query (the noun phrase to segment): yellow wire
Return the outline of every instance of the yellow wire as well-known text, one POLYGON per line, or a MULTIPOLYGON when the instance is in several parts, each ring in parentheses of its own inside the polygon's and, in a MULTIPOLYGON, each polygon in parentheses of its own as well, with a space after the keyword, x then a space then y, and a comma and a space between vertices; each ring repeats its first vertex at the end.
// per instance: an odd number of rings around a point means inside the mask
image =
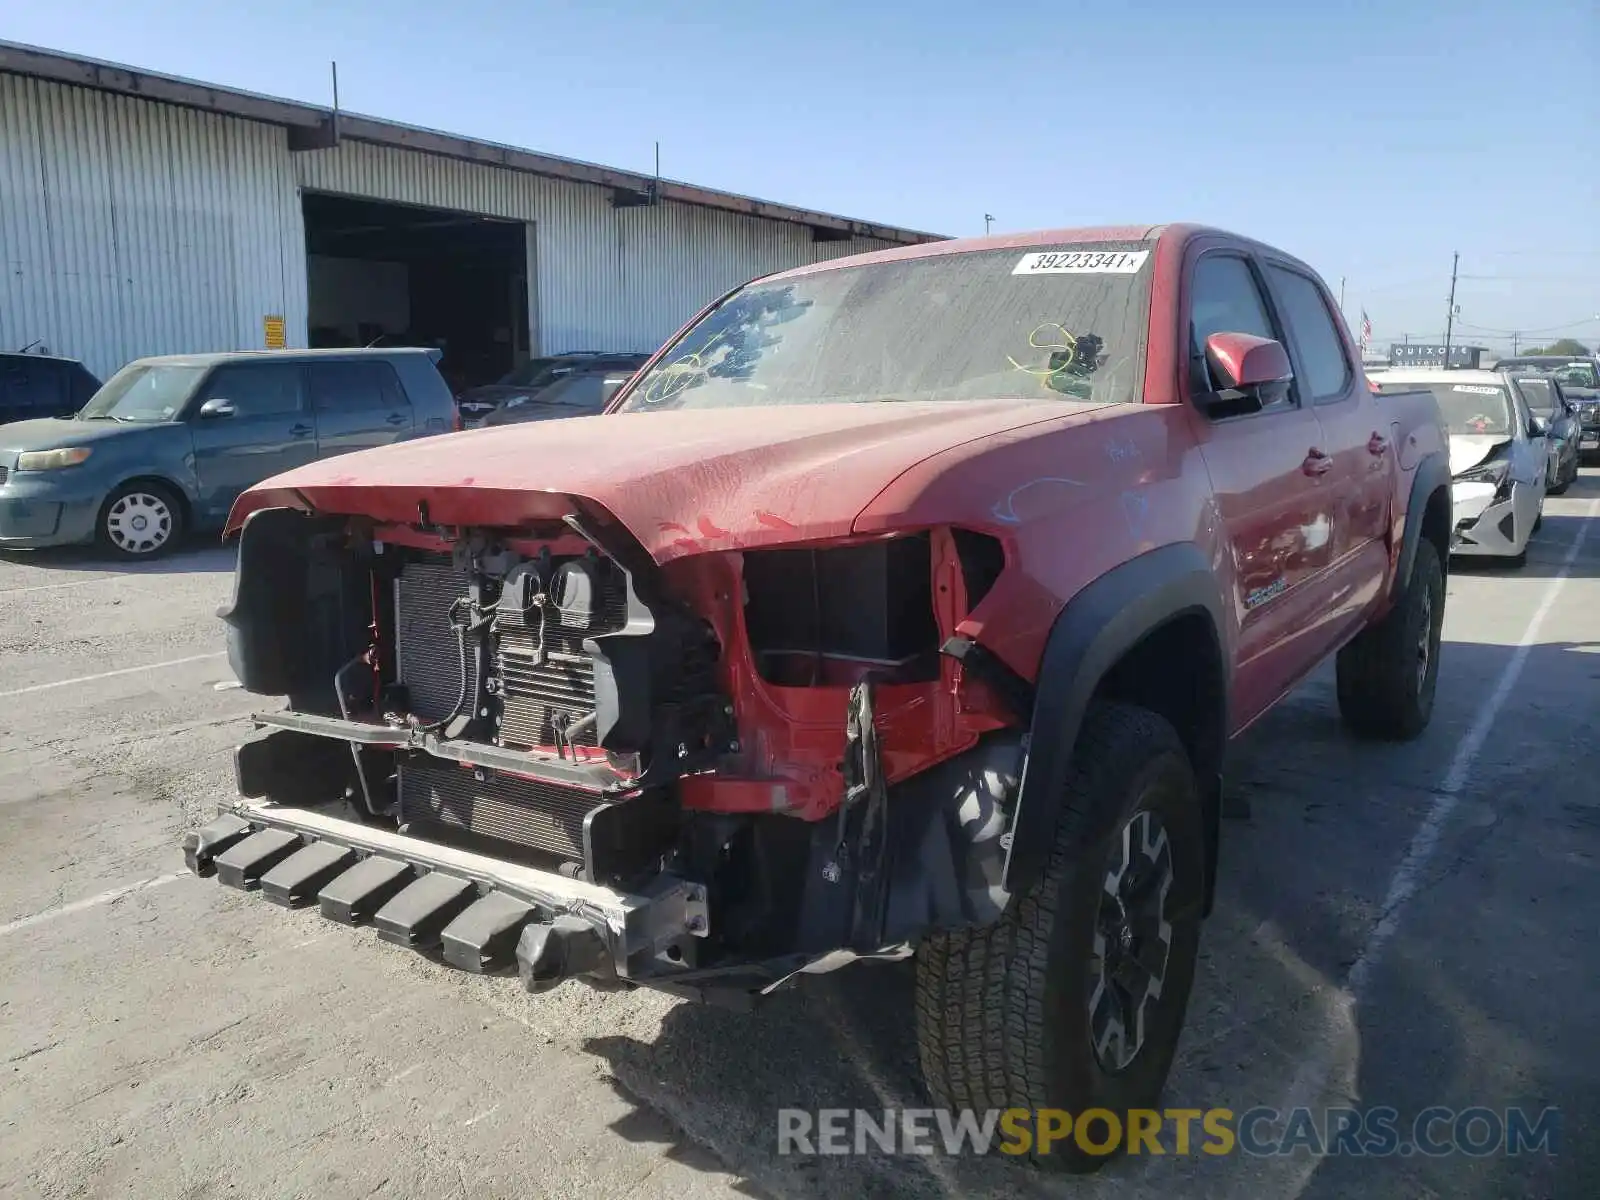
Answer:
POLYGON ((1061 323, 1048 322, 1039 324, 1030 334, 1028 340, 1030 347, 1048 352, 1067 351, 1068 359, 1058 366, 1041 369, 1024 365, 1008 354, 1007 361, 1016 369, 1039 379, 1041 385, 1048 386, 1049 380, 1073 364, 1077 356, 1077 340, 1061 323), (1057 342, 1038 341, 1049 330, 1056 330, 1063 341, 1057 342))

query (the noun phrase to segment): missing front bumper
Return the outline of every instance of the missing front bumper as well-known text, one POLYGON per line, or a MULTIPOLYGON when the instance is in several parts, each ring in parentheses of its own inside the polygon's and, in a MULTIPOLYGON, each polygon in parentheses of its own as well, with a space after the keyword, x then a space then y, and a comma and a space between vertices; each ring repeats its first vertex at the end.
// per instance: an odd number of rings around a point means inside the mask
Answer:
POLYGON ((693 970, 700 941, 710 930, 704 887, 662 874, 645 894, 634 894, 308 810, 242 802, 184 838, 185 862, 193 873, 241 890, 259 891, 269 901, 289 908, 316 905, 324 916, 344 924, 373 926, 382 939, 438 956, 451 965, 476 974, 517 970, 531 991, 543 991, 571 977, 664 985, 693 970))

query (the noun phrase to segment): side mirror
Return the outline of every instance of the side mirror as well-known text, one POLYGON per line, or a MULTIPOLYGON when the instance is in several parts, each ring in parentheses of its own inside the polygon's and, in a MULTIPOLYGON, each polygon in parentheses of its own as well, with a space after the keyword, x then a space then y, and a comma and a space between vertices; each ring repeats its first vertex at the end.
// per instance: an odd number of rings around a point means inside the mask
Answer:
POLYGON ((1544 437, 1548 435, 1550 427, 1548 420, 1542 416, 1532 415, 1529 422, 1529 434, 1530 438, 1544 437))
POLYGON ((1241 333, 1219 332, 1209 336, 1206 341, 1206 360, 1221 389, 1209 395, 1205 401, 1207 408, 1239 410, 1256 411, 1285 397, 1294 376, 1286 349, 1278 341, 1241 333))
POLYGON ((231 418, 236 415, 236 407, 230 400, 219 398, 214 398, 203 402, 198 414, 201 419, 205 420, 231 418))

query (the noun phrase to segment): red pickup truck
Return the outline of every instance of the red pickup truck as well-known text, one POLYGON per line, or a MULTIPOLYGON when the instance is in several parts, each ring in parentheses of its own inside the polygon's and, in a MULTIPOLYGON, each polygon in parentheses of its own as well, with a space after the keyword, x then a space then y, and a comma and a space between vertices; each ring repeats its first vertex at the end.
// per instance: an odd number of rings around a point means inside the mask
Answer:
MULTIPOLYGON (((1176 1048, 1216 871, 1225 744, 1332 655, 1343 719, 1361 735, 1407 739, 1425 728, 1433 705, 1452 518, 1447 438, 1428 394, 1375 396, 1325 286, 1307 266, 1270 247, 1204 227, 1088 229, 934 244, 826 262, 758 280, 717 301, 653 357, 601 416, 465 433, 341 457, 270 479, 240 499, 229 525, 240 546, 234 596, 224 611, 232 665, 245 689, 287 699, 236 752, 239 797, 185 841, 192 870, 377 932, 470 971, 516 970, 536 993, 571 978, 739 1003, 857 958, 916 958, 921 1065, 934 1098, 957 1109, 1154 1107, 1176 1048)), ((1044 1161, 1072 1170, 1102 1161, 1070 1150, 1044 1161)))

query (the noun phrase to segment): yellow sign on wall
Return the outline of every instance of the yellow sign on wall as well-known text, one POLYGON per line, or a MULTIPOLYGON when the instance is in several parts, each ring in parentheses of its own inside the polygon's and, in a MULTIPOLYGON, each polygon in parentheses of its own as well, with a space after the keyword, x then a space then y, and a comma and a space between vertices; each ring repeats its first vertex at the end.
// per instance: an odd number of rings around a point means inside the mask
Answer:
POLYGON ((286 349, 285 319, 281 316, 267 315, 263 319, 265 345, 267 349, 286 349))

